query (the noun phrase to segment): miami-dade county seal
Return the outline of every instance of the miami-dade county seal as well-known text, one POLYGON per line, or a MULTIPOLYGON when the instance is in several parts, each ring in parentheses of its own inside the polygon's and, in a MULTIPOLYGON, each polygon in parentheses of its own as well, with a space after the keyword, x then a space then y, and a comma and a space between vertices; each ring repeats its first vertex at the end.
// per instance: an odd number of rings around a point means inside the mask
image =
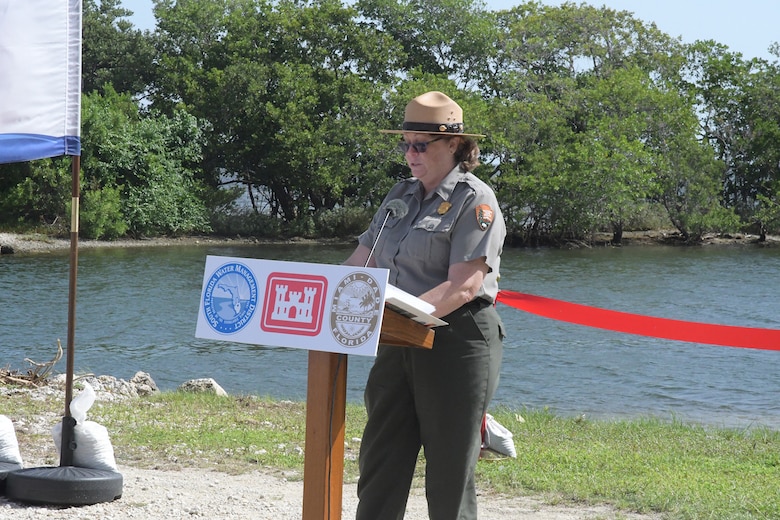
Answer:
POLYGON ((223 334, 233 334, 242 329, 251 319, 257 307, 258 299, 258 292, 255 277, 251 270, 241 263, 228 263, 219 267, 211 276, 205 288, 203 296, 203 311, 209 325, 217 332, 223 334))
POLYGON ((368 274, 363 272, 355 272, 341 280, 336 288, 331 306, 331 331, 334 337, 344 348, 358 348, 378 333, 377 328, 382 307, 381 292, 376 280, 368 274))

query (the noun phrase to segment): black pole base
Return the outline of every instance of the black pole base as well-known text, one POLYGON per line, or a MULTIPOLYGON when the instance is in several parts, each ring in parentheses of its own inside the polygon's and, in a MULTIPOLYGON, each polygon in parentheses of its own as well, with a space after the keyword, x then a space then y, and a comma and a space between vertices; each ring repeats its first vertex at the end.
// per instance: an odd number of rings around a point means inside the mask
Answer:
POLYGON ((89 505, 112 501, 122 497, 123 478, 121 474, 113 471, 69 466, 43 467, 22 469, 8 473, 6 480, 6 497, 11 500, 25 503, 75 506, 80 505, 89 505))
POLYGON ((5 495, 6 483, 6 478, 8 474, 14 471, 21 469, 21 465, 13 463, 4 462, 0 462, 0 496, 5 495))

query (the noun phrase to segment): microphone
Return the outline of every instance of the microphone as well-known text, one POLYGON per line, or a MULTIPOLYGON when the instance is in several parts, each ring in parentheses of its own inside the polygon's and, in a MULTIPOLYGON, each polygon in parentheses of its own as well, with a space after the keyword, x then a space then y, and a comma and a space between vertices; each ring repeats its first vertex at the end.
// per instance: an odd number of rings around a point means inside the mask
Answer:
POLYGON ((399 199, 393 199, 387 203, 385 208, 389 215, 395 218, 403 218, 407 214, 409 209, 407 204, 403 200, 399 199))
POLYGON ((381 234, 389 218, 392 217, 401 219, 407 214, 409 209, 407 204, 402 199, 393 199, 386 204, 385 209, 386 213, 382 225, 381 225, 365 263, 364 267, 367 267, 371 257, 376 247, 381 234))

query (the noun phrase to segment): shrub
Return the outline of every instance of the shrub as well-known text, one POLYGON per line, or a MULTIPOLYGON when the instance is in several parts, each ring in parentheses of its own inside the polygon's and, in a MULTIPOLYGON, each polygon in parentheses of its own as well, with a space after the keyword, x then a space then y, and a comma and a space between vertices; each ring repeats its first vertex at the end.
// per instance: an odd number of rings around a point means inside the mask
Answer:
POLYGON ((367 228, 371 220, 372 214, 367 208, 356 206, 348 206, 322 211, 316 214, 314 219, 315 229, 318 236, 326 238, 333 238, 352 237, 360 234, 367 228))
POLYGON ((83 201, 80 211, 79 222, 80 233, 86 238, 95 239, 115 239, 126 234, 128 227, 121 210, 121 189, 107 187, 97 190, 85 191, 82 197, 83 201))

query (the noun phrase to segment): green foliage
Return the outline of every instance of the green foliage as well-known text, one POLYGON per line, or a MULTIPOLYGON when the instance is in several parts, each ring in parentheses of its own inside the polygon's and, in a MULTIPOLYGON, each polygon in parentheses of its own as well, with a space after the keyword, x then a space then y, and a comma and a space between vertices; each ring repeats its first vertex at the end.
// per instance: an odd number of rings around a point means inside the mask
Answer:
POLYGON ((685 130, 681 128, 678 132, 665 136, 661 150, 665 153, 658 156, 655 165, 657 170, 660 190, 659 200, 667 210, 670 220, 688 242, 698 242, 706 232, 732 232, 739 229, 739 220, 734 211, 723 203, 720 179, 722 178, 723 164, 714 158, 706 145, 701 145, 685 137, 685 130))
POLYGON ((131 232, 136 235, 183 234, 208 230, 207 211, 197 194, 199 187, 187 165, 187 153, 199 154, 198 131, 192 116, 183 115, 172 120, 151 121, 147 119, 142 122, 140 130, 146 137, 147 144, 156 137, 159 141, 158 155, 146 155, 144 168, 130 177, 132 181, 125 189, 125 212, 131 232))
POLYGON ((124 235, 128 228, 122 211, 121 194, 121 188, 106 187, 101 189, 88 191, 84 193, 80 207, 79 229, 82 237, 94 239, 115 239, 124 235))
MULTIPOLYGON (((624 11, 567 3, 555 7, 527 1, 505 11, 489 12, 480 0, 317 0, 311 1, 219 0, 155 1, 156 28, 152 33, 134 30, 118 0, 84 2, 82 151, 84 228, 90 235, 114 236, 124 228, 136 235, 205 232, 212 226, 227 233, 317 236, 351 232, 350 208, 375 208, 394 181, 409 175, 402 157, 394 152, 393 139, 376 131, 400 125, 406 102, 426 90, 444 90, 464 107, 466 130, 488 135, 480 142, 482 166, 475 172, 494 186, 511 234, 529 243, 572 238, 585 240, 595 231, 611 230, 617 240, 624 229, 649 225, 638 217, 649 207, 665 207, 668 222, 694 243, 705 232, 777 227, 777 187, 780 180, 780 65, 762 60, 747 61, 714 41, 686 45, 624 11), (247 193, 250 211, 241 216, 229 204, 240 193, 247 193), (114 190, 119 190, 122 217, 116 214, 114 190), (112 212, 103 218, 96 207, 112 212)), ((0 165, 0 220, 60 226, 67 222, 69 169, 55 160, 26 165, 0 165)))
POLYGON ((367 228, 371 220, 372 212, 365 208, 357 207, 346 207, 342 208, 335 208, 331 210, 323 210, 315 215, 315 231, 317 236, 331 238, 357 237, 367 228))
POLYGON ((84 93, 101 92, 108 86, 119 92, 141 97, 144 93, 152 72, 148 65, 152 62, 154 49, 151 40, 139 30, 135 29, 127 18, 132 12, 122 8, 120 0, 83 0, 82 90, 84 93))
POLYGON ((83 105, 85 135, 82 160, 84 179, 85 200, 106 203, 108 194, 89 196, 88 191, 101 192, 107 188, 121 190, 121 209, 124 220, 123 225, 113 225, 111 235, 123 227, 135 235, 183 234, 208 230, 208 213, 204 201, 205 188, 195 179, 195 168, 201 156, 201 131, 195 118, 183 111, 176 111, 171 118, 157 113, 141 118, 129 96, 117 94, 108 86, 106 96, 95 93, 85 97, 83 105))
POLYGON ((732 232, 739 229, 739 219, 732 209, 722 206, 717 195, 717 184, 713 183, 711 177, 707 179, 706 174, 686 177, 679 176, 674 179, 666 179, 667 184, 662 199, 664 205, 667 209, 670 219, 686 240, 692 242, 699 242, 706 232, 732 232))
POLYGON ((215 234, 225 236, 249 236, 271 238, 277 238, 281 236, 281 222, 276 218, 260 211, 248 205, 243 197, 243 189, 237 186, 229 187, 223 186, 220 190, 210 190, 205 204, 210 208, 210 227, 215 234))
MULTIPOLYGON (((358 23, 353 10, 331 0, 300 4, 289 2, 270 3, 246 1, 226 3, 202 0, 158 7, 162 35, 160 85, 171 85, 193 113, 210 121, 204 162, 213 173, 203 172, 215 185, 227 181, 241 183, 262 193, 269 213, 282 219, 287 227, 308 235, 313 232, 313 213, 341 205, 357 195, 376 188, 381 182, 357 183, 357 178, 378 170, 371 145, 378 138, 367 139, 364 130, 374 120, 381 109, 381 90, 373 84, 387 55, 387 37, 358 23)), ((165 107, 170 89, 154 100, 165 107)))
POLYGON ((66 208, 71 198, 72 186, 72 158, 56 158, 3 166, 0 170, 0 184, 3 188, 0 192, 0 221, 7 223, 30 224, 37 225, 41 224, 49 226, 54 234, 67 233, 69 218, 66 208))
POLYGON ((770 216, 765 212, 772 206, 764 206, 775 194, 777 184, 780 180, 780 153, 776 144, 780 138, 780 104, 777 99, 780 88, 780 66, 777 62, 770 64, 760 60, 743 61, 740 55, 730 52, 723 46, 710 41, 692 46, 688 56, 690 66, 695 72, 689 88, 697 99, 705 138, 726 169, 719 181, 725 205, 739 215, 743 224, 751 224, 770 216))
POLYGON ((213 211, 210 223, 214 233, 225 236, 250 236, 268 238, 278 238, 282 236, 282 229, 281 222, 277 218, 258 212, 251 208, 242 208, 229 211, 213 211))
POLYGON ((472 86, 479 75, 480 68, 486 66, 486 58, 494 53, 494 43, 499 35, 492 14, 484 10, 484 4, 471 0, 359 0, 356 4, 357 9, 373 28, 390 36, 399 49, 393 56, 398 62, 389 65, 396 65, 401 77, 404 72, 414 71, 453 80, 462 87, 472 86))
POLYGON ((775 191, 773 196, 758 195, 758 202, 760 206, 755 216, 761 227, 760 231, 764 233, 777 233, 780 229, 780 188, 775 191))

